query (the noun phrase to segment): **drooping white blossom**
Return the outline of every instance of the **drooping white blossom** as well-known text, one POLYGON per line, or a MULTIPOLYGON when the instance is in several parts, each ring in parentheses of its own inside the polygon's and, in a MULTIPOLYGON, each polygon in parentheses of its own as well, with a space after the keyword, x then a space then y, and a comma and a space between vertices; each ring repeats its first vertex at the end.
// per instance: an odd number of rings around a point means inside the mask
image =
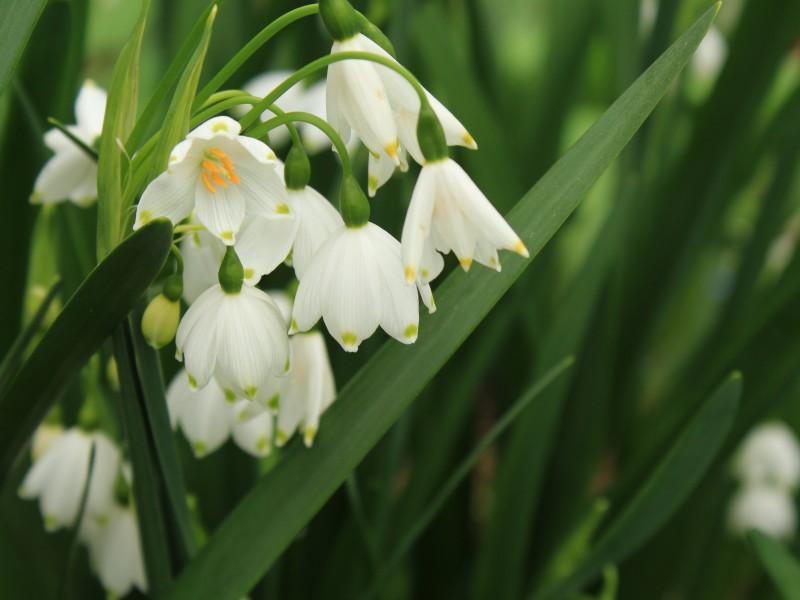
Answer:
POLYGON ((274 168, 275 155, 269 147, 255 139, 240 135, 240 124, 229 117, 215 117, 199 126, 172 150, 167 170, 149 184, 139 202, 134 230, 157 217, 168 217, 174 224, 184 219, 194 210, 198 221, 226 245, 233 245, 246 216, 273 219, 292 219, 283 185, 274 168))
POLYGON ((282 376, 289 368, 288 344, 286 323, 274 302, 263 291, 244 285, 239 293, 231 294, 224 292, 218 284, 204 292, 190 307, 180 323, 176 337, 177 359, 184 359, 190 386, 204 388, 213 375, 221 386, 238 396, 252 398, 271 376, 282 376))
POLYGON ((94 457, 85 508, 85 518, 106 521, 114 501, 114 487, 119 470, 120 454, 113 442, 104 434, 98 431, 88 433, 74 426, 58 437, 41 457, 32 464, 19 489, 19 495, 25 499, 38 499, 45 526, 48 531, 54 531, 62 527, 74 525, 79 512, 88 477, 92 447, 95 446, 94 457))
POLYGON ((124 597, 135 587, 145 593, 148 589, 136 514, 132 507, 113 503, 106 523, 100 524, 84 519, 80 532, 80 539, 88 548, 90 565, 99 578, 108 598, 115 599, 124 597))
MULTIPOLYGON (((47 204, 69 200, 80 206, 89 206, 97 197, 97 162, 59 129, 50 129, 45 133, 44 140, 46 146, 55 153, 47 162, 37 177, 31 198, 31 202, 47 204)), ((66 127, 70 133, 90 147, 94 146, 102 131, 106 101, 106 92, 88 79, 82 86, 75 103, 76 124, 66 127)))
POLYGON ((780 421, 760 425, 751 431, 742 444, 734 460, 734 475, 746 485, 756 484, 771 485, 784 489, 795 490, 800 482, 800 446, 792 430, 780 421))
POLYGON ((298 279, 302 279, 307 268, 316 252, 332 233, 345 225, 338 211, 332 206, 330 202, 310 186, 306 186, 303 190, 288 190, 289 198, 295 214, 298 227, 292 249, 292 264, 298 279))
MULTIPOLYGON (((355 352, 362 341, 371 336, 379 326, 397 340, 407 344, 413 343, 417 338, 419 314, 417 289, 405 286, 399 243, 390 235, 375 224, 368 223, 358 228, 341 227, 332 234, 315 253, 299 284, 294 306, 290 333, 309 330, 322 317, 329 332, 346 351, 355 352)), ((422 285, 423 299, 430 296, 428 286, 422 285)))
POLYGON ((792 497, 784 490, 770 486, 760 485, 745 485, 736 494, 730 504, 728 515, 728 524, 731 531, 738 535, 745 535, 750 529, 757 529, 777 540, 788 540, 793 537, 796 527, 796 511, 792 497))
POLYGON ((449 158, 424 165, 414 189, 402 232, 402 250, 404 270, 409 283, 421 276, 423 282, 430 281, 441 269, 434 250, 444 253, 454 252, 466 272, 474 260, 500 271, 500 265, 497 249, 511 250, 527 258, 529 254, 520 238, 459 165, 449 158))

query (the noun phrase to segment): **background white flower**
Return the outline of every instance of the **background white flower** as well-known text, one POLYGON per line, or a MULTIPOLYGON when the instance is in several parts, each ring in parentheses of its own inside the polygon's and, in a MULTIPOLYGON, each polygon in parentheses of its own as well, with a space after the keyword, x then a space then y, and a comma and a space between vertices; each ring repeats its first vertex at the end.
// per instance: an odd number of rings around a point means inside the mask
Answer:
POLYGON ((760 424, 750 432, 743 442, 735 458, 733 467, 735 476, 746 484, 768 484, 787 489, 796 489, 800 481, 800 446, 792 430, 784 424, 779 422, 760 424))
POLYGON ((778 540, 787 540, 793 537, 796 526, 796 511, 792 497, 783 490, 767 486, 753 485, 741 488, 734 497, 731 503, 728 516, 729 527, 734 534, 744 535, 751 529, 757 529, 778 540))

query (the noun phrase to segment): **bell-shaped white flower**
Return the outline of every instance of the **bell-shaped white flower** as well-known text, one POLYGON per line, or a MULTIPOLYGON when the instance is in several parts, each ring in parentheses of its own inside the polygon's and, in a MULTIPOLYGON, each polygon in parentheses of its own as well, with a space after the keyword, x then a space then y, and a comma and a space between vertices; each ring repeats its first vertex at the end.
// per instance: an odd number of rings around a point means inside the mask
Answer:
POLYGON ((240 124, 229 117, 215 117, 196 128, 174 148, 169 160, 168 169, 149 184, 139 202, 134 230, 157 217, 166 217, 176 223, 184 219, 195 209, 198 221, 226 245, 233 245, 246 216, 259 216, 269 218, 291 218, 284 187, 274 168, 275 155, 269 147, 255 139, 240 135, 240 124))
POLYGON ((735 476, 746 484, 769 484, 780 488, 794 490, 800 483, 800 446, 792 430, 781 422, 764 423, 753 429, 743 442, 735 458, 733 467, 735 476))
POLYGON ((788 540, 793 537, 796 527, 796 511, 792 497, 785 491, 781 489, 762 485, 745 485, 735 495, 730 506, 728 516, 728 524, 731 531, 738 535, 745 535, 750 529, 757 529, 777 540, 788 540))
POLYGON ((48 531, 54 531, 64 526, 72 526, 77 518, 88 477, 92 444, 95 448, 94 457, 85 508, 85 517, 101 521, 107 520, 114 501, 114 488, 119 470, 120 457, 118 449, 106 435, 100 432, 86 432, 76 427, 65 431, 30 468, 19 489, 19 495, 25 499, 38 499, 45 526, 48 531))
POLYGON ((430 281, 433 277, 431 269, 438 270, 438 262, 433 257, 435 249, 446 254, 452 249, 466 272, 474 260, 500 271, 497 249, 509 249, 527 258, 529 254, 520 238, 459 165, 448 158, 423 165, 411 199, 402 233, 402 249, 403 263, 407 281, 412 282, 421 274, 423 281, 430 281))
POLYGON ((232 408, 231 417, 231 432, 233 440, 239 448, 251 455, 260 458, 269 455, 272 449, 273 429, 273 414, 257 403, 242 399, 236 401, 232 408))
POLYGON ((143 592, 147 592, 147 583, 136 514, 132 507, 124 506, 114 503, 107 522, 103 524, 92 523, 85 520, 80 532, 80 539, 87 546, 91 567, 100 580, 108 598, 115 599, 125 597, 134 586, 143 592))
POLYGON ((332 206, 330 202, 310 186, 306 186, 303 190, 288 190, 289 198, 295 214, 298 226, 292 249, 292 264, 298 279, 302 279, 315 253, 334 231, 344 226, 343 221, 338 211, 332 206))
MULTIPOLYGON (((33 203, 52 203, 69 200, 80 206, 86 206, 94 202, 97 196, 97 162, 58 129, 51 129, 46 132, 44 138, 45 145, 55 153, 47 162, 37 177, 31 199, 33 203)), ((68 126, 67 131, 90 147, 94 145, 101 133, 106 103, 106 93, 91 81, 86 81, 78 94, 75 105, 76 125, 68 126)))
MULTIPOLYGON (((360 227, 340 227, 322 245, 314 255, 300 282, 295 300, 290 333, 309 330, 322 317, 329 332, 346 351, 355 352, 362 341, 371 336, 379 325, 396 340, 409 344, 417 339, 419 314, 417 290, 404 285, 403 269, 400 257, 400 245, 393 237, 376 225, 368 223, 360 227)), ((425 290, 424 298, 430 290, 425 290)))
MULTIPOLYGON (((244 270, 245 283, 249 285, 256 285, 263 276, 271 272, 286 260, 294 243, 299 223, 294 214, 290 220, 284 219, 267 218, 258 216, 248 220, 242 228, 235 246, 236 251, 242 263, 244 270)), ((286 206, 291 206, 289 198, 286 206)))
POLYGON ((190 307, 180 323, 176 338, 178 360, 184 359, 191 387, 205 387, 213 375, 221 386, 239 396, 253 398, 260 387, 272 376, 281 376, 289 368, 288 343, 285 322, 274 302, 261 290, 244 285, 238 293, 226 293, 219 284, 205 291, 190 307))
POLYGON ((230 415, 235 398, 231 394, 227 395, 213 377, 208 382, 206 386, 198 390, 191 388, 185 370, 180 370, 175 376, 169 386, 166 394, 169 413, 173 429, 180 427, 188 441, 196 458, 201 458, 215 451, 226 441, 231 432, 230 415))

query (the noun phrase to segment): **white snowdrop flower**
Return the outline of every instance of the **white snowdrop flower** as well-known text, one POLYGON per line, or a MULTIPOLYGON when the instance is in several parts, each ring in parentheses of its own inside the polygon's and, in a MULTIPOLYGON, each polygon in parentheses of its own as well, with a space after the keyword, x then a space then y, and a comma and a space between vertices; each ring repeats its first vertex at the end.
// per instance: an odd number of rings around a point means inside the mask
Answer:
POLYGON ((764 423, 753 429, 743 442, 735 458, 733 467, 735 476, 747 485, 754 484, 768 484, 784 489, 796 489, 800 483, 800 447, 794 434, 788 426, 780 422, 764 423))
POLYGON ((86 518, 103 521, 108 518, 114 499, 114 488, 119 469, 120 457, 118 449, 106 435, 98 431, 89 433, 75 427, 64 432, 52 445, 30 468, 19 489, 19 496, 25 499, 38 499, 45 527, 49 531, 54 531, 64 526, 72 526, 77 518, 87 480, 92 444, 96 446, 85 510, 86 518))
POLYGON ((144 567, 137 518, 133 508, 113 503, 108 520, 104 525, 84 521, 80 534, 81 541, 87 546, 91 567, 98 577, 109 599, 124 598, 134 586, 143 592, 147 592, 147 582, 144 567))
MULTIPOLYGON (((37 177, 31 199, 33 203, 52 203, 69 200, 80 206, 88 206, 97 198, 97 162, 58 129, 50 129, 45 134, 44 139, 45 145, 55 153, 47 162, 37 177)), ((76 99, 75 108, 76 125, 66 126, 69 132, 88 146, 92 147, 101 134, 106 102, 106 92, 98 87, 88 79, 83 85, 76 99)))
POLYGON ((273 428, 273 414, 258 404, 247 400, 242 399, 237 401, 232 408, 231 417, 231 433, 234 441, 238 447, 249 454, 258 458, 264 457, 270 454, 272 448, 273 428))
POLYGON ((206 231, 197 231, 192 233, 181 242, 180 250, 184 261, 183 288, 183 297, 188 304, 192 304, 205 291, 218 283, 218 270, 225 252, 225 246, 216 238, 206 231))
POLYGON ((446 254, 452 249, 466 272, 474 260, 500 271, 500 264, 496 249, 510 249, 526 258, 530 255, 520 238, 459 165, 448 157, 424 165, 414 189, 402 232, 402 247, 403 263, 407 281, 414 282, 420 274, 423 281, 430 281, 433 277, 432 273, 438 268, 438 263, 433 256, 435 249, 446 254))
POLYGON ((690 62, 691 69, 700 76, 706 79, 714 79, 719 72, 727 57, 727 44, 725 39, 719 28, 714 25, 711 26, 697 49, 690 62))
POLYGON ((188 441, 196 458, 201 458, 215 451, 224 443, 231 433, 230 415, 235 397, 230 393, 226 394, 213 377, 209 380, 207 385, 200 390, 191 389, 185 370, 180 370, 175 376, 169 386, 166 394, 169 413, 173 429, 180 427, 188 441))
POLYGON ((297 278, 302 279, 315 253, 328 237, 336 230, 344 225, 343 221, 339 213, 328 200, 309 186, 301 190, 288 190, 289 198, 295 214, 298 226, 292 250, 292 262, 297 278))
POLYGON ((172 150, 167 170, 150 183, 143 194, 138 206, 134 230, 157 217, 168 217, 174 224, 184 219, 195 209, 198 220, 214 235, 227 245, 233 245, 246 217, 259 216, 269 218, 291 218, 284 187, 274 168, 275 155, 271 149, 260 141, 241 135, 239 123, 227 117, 215 117, 199 126, 172 150))
POLYGON ((205 291, 190 307, 181 321, 176 335, 177 359, 185 359, 190 386, 204 388, 213 375, 221 386, 239 396, 253 398, 259 389, 271 376, 281 376, 289 368, 286 324, 274 302, 261 290, 246 286, 235 292, 226 291, 218 284, 205 291))
POLYGON ((745 535, 750 529, 757 529, 777 540, 788 540, 793 537, 796 526, 796 510, 791 496, 783 490, 764 485, 746 485, 737 492, 730 505, 728 516, 729 529, 736 535, 745 535))
MULTIPOLYGON (((291 250, 297 234, 299 224, 296 215, 292 214, 290 220, 279 218, 268 218, 260 216, 256 216, 246 221, 241 230, 235 248, 244 268, 244 282, 249 285, 256 285, 263 276, 271 272, 285 261, 291 250)), ((285 204, 291 207, 291 192, 285 204)))
POLYGON ((314 255, 300 282, 295 300, 290 333, 309 330, 322 317, 329 332, 347 352, 355 352, 362 341, 372 335, 379 325, 390 335, 402 343, 411 344, 417 339, 419 314, 417 290, 404 285, 403 269, 400 257, 400 245, 392 236, 372 222, 359 227, 339 227, 321 246, 314 255))

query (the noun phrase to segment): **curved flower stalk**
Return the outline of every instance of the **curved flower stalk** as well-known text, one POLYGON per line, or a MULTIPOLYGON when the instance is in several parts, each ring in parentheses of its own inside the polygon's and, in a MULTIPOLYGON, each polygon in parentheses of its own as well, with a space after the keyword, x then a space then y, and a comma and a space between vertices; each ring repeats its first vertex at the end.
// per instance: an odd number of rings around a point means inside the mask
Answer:
POLYGON ((134 230, 157 217, 166 217, 176 223, 186 218, 194 209, 200 223, 226 245, 233 245, 246 216, 270 219, 284 219, 291 218, 284 188, 274 169, 275 154, 268 146, 255 139, 239 135, 241 125, 227 117, 216 117, 207 121, 194 130, 173 149, 167 170, 149 184, 138 204, 134 230))
MULTIPOLYGON (((405 286, 399 244, 394 238, 377 225, 367 223, 360 227, 344 226, 336 230, 316 252, 299 285, 293 311, 290 333, 308 331, 322 317, 329 332, 347 352, 355 352, 362 341, 372 335, 379 326, 397 340, 409 345, 417 339, 419 317, 417 289, 405 286)), ((435 310, 428 286, 420 284, 420 291, 425 299, 430 298, 429 311, 435 310)))
POLYGON ((60 435, 31 467, 25 477, 18 491, 20 497, 31 500, 37 497, 46 530, 53 531, 65 526, 72 526, 77 518, 87 481, 92 447, 94 444, 95 452, 85 509, 85 520, 92 519, 103 522, 109 518, 114 500, 114 488, 120 465, 120 454, 113 442, 104 434, 98 431, 86 432, 76 426, 60 435))
POLYGON ((795 490, 800 482, 800 446, 792 430, 783 423, 774 422, 760 425, 751 431, 742 444, 734 460, 733 468, 735 476, 746 485, 762 484, 769 485, 788 490, 795 490))
MULTIPOLYGON (((31 199, 32 203, 48 204, 69 200, 80 206, 87 206, 93 203, 97 196, 97 163, 85 151, 58 129, 50 129, 45 133, 44 140, 46 146, 55 153, 47 162, 37 177, 31 199)), ((66 128, 71 134, 89 147, 93 146, 100 135, 104 118, 107 93, 88 79, 82 86, 75 103, 76 124, 66 128)))
POLYGON ((113 599, 125 597, 134 587, 145 593, 148 589, 142 555, 142 551, 137 520, 135 512, 130 506, 124 506, 114 503, 111 508, 107 522, 101 525, 84 519, 80 532, 80 539, 87 546, 91 567, 100 580, 108 598, 113 599))

